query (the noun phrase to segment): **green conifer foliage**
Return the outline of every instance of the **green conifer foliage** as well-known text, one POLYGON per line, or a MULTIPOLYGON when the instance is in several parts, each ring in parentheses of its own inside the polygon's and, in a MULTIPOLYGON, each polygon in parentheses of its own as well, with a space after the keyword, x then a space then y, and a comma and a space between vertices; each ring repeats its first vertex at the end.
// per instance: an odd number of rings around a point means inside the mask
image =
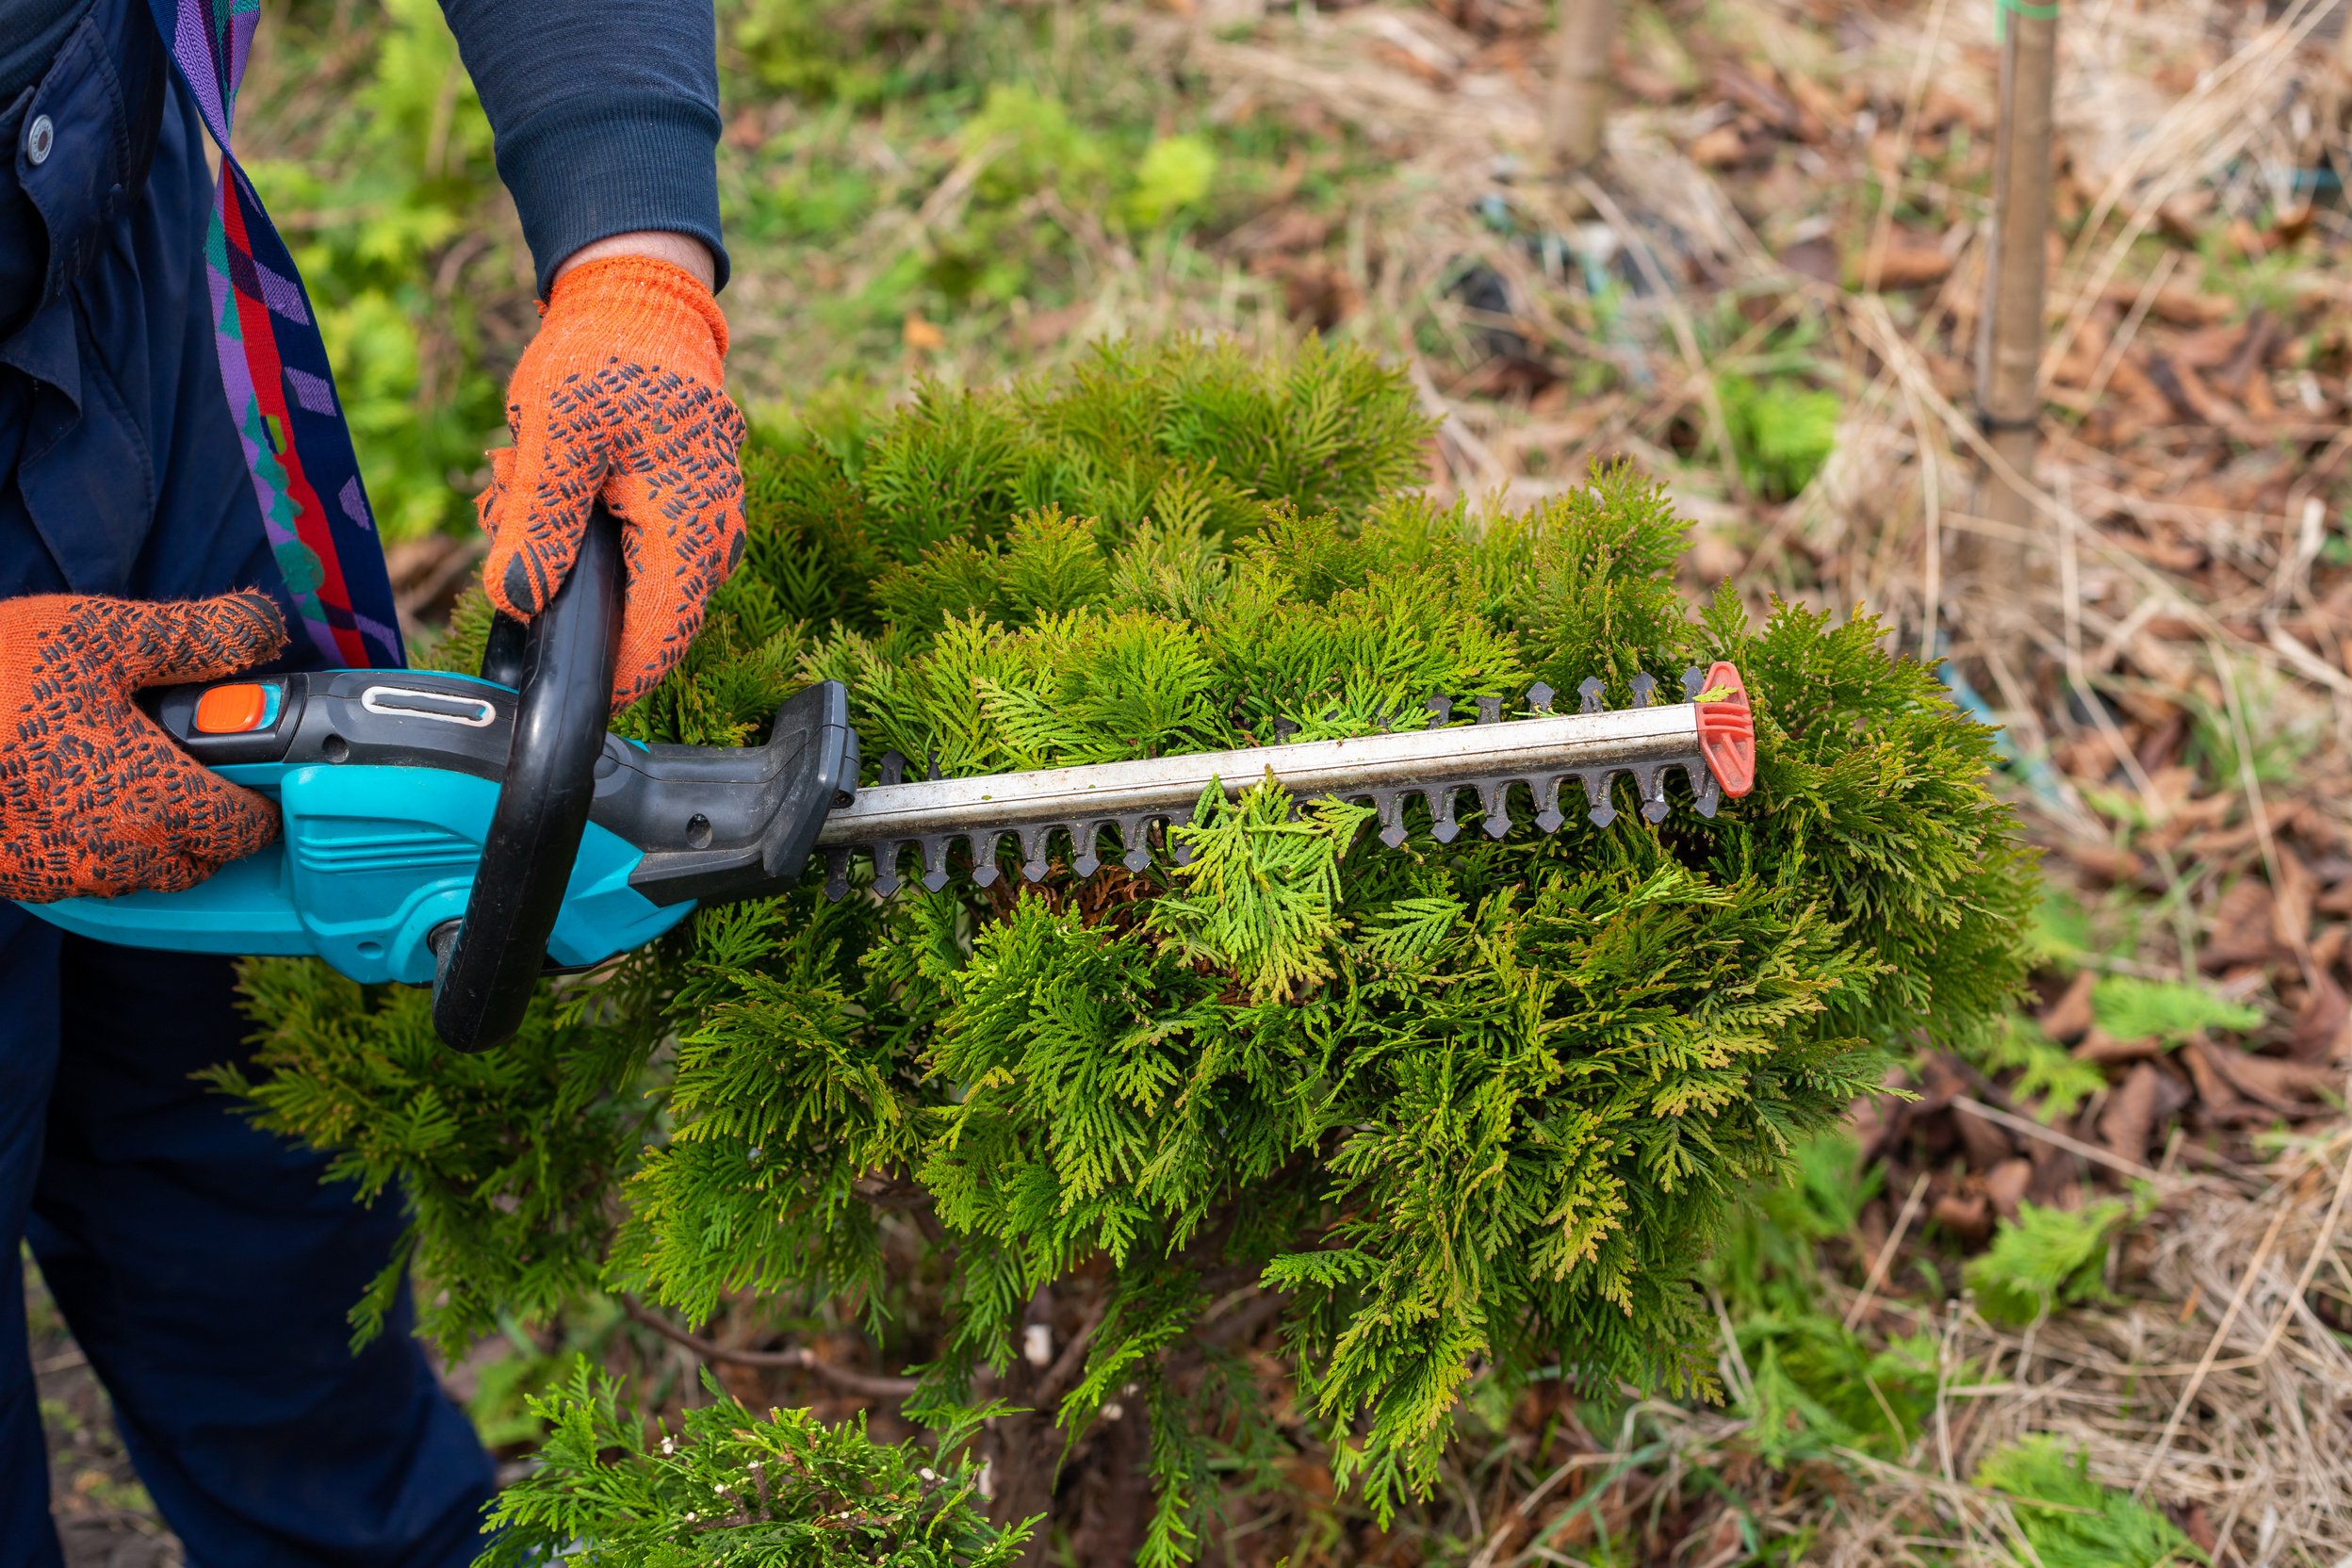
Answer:
MULTIPOLYGON (((1728 590, 1694 614, 1673 582, 1685 534, 1661 491, 1621 469, 1521 514, 1487 521, 1412 494, 1429 429, 1403 377, 1355 351, 1313 347, 1273 365, 1186 343, 1109 349, 1083 371, 987 393, 930 389, 859 441, 769 440, 749 457, 753 546, 688 664, 626 721, 647 740, 739 741, 800 680, 842 678, 870 759, 891 747, 952 775, 1144 756, 1364 731, 1442 693, 1459 700, 1599 677, 1621 706, 1636 674, 1734 659, 1758 702, 1758 788, 1719 814, 1533 830, 1435 843, 1423 819, 1401 853, 1359 831, 1362 809, 1253 793, 1203 810, 1186 867, 1101 874, 823 903, 813 881, 767 901, 714 910, 535 1013, 524 1037, 485 1059, 434 1054, 415 995, 366 995, 306 966, 256 964, 251 987, 266 1037, 256 1067, 223 1078, 268 1125, 341 1150, 350 1173, 411 1203, 429 1331, 451 1343, 597 1282, 698 1323, 748 1292, 782 1318, 824 1305, 862 1316, 886 1368, 921 1364, 920 1418, 1007 1401, 981 1437, 1000 1523, 1052 1511, 1057 1455, 1135 1477, 1140 1561, 1186 1561, 1223 1487, 1276 1483, 1287 1446, 1310 1440, 1378 1511, 1429 1491, 1466 1381, 1558 1375, 1710 1394, 1714 1323, 1692 1281, 1740 1194, 1876 1085, 1896 1051, 1985 1038, 2020 986, 2033 872, 1987 783, 1991 736, 1949 704, 1933 671, 1888 655, 1878 625, 1782 607, 1756 629, 1728 590), (1237 1355, 1272 1314, 1293 1384, 1280 1399, 1237 1355)), ((461 665, 480 645, 470 611, 445 649, 461 665)))
MULTIPOLYGON (((560 1561, 586 1568, 1004 1568, 1017 1560, 1023 1531, 992 1529, 982 1513, 977 1463, 939 1460, 944 1474, 912 1443, 886 1446, 869 1440, 862 1421, 830 1427, 801 1410, 755 1415, 706 1375, 709 1402, 686 1412, 678 1432, 661 1430, 651 1439, 618 1381, 581 1363, 564 1386, 528 1402, 549 1429, 535 1470, 499 1495, 490 1522, 500 1533, 482 1560, 482 1568, 532 1568, 560 1561)), ((941 1434, 950 1448, 969 1433, 969 1421, 941 1434)))

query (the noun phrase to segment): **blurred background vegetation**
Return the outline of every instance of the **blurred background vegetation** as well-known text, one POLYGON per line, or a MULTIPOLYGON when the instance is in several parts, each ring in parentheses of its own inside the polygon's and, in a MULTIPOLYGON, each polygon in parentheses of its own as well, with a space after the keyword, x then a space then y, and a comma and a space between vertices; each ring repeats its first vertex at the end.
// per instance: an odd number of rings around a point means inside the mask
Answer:
MULTIPOLYGON (((860 402, 895 394, 915 371, 985 380, 1072 352, 1083 340, 1146 325, 1183 296, 1182 323, 1267 336, 1282 330, 1267 287, 1199 244, 1280 201, 1287 213, 1338 212, 1367 153, 1335 127, 1200 100, 1182 79, 1123 64, 1130 40, 1089 7, 803 0, 724 0, 719 8, 727 125, 720 153, 723 214, 736 277, 725 300, 733 328, 732 389, 752 413, 792 421, 805 403, 844 418, 860 402)), ((534 323, 529 257, 493 161, 491 133, 433 0, 273 5, 257 44, 241 132, 253 178, 290 241, 321 316, 376 508, 392 541, 471 528, 469 498, 483 481, 482 452, 503 431, 502 384, 534 323)))

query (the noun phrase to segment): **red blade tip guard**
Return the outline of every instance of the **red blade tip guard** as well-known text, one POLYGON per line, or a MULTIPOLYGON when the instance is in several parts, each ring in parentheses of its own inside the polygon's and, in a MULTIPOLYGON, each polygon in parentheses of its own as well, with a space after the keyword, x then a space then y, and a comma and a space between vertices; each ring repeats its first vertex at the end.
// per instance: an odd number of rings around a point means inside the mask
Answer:
POLYGON ((1702 753, 1725 796, 1737 798, 1750 793, 1755 782, 1755 731, 1750 700, 1740 672, 1730 662, 1717 661, 1707 671, 1702 691, 1728 690, 1728 696, 1698 703, 1698 730, 1702 753))

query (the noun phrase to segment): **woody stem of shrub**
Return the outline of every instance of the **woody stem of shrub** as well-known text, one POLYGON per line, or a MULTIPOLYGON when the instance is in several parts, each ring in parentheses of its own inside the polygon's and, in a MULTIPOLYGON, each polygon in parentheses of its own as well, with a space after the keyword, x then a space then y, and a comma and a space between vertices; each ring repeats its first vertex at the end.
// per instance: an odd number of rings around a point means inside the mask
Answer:
POLYGON ((760 1368, 788 1368, 807 1370, 844 1391, 874 1397, 904 1398, 918 1388, 917 1379, 870 1374, 825 1363, 806 1347, 766 1351, 727 1346, 687 1331, 629 1296, 619 1298, 627 1316, 706 1361, 760 1368))

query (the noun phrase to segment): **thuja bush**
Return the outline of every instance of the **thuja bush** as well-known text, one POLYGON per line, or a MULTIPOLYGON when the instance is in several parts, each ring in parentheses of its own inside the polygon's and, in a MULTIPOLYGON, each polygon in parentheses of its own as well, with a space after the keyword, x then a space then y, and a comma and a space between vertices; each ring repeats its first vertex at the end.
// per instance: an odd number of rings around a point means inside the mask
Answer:
MULTIPOLYGON (((256 964, 250 989, 265 1039, 253 1068, 220 1075, 265 1124, 339 1151, 346 1175, 408 1208, 424 1331, 456 1347, 506 1315, 545 1316, 592 1290, 625 1292, 679 1322, 857 1325, 881 1374, 912 1368, 905 1415, 974 1437, 992 1515, 1094 1560, 1185 1561, 1235 1490, 1291 1484, 1304 1449, 1379 1518, 1430 1490, 1466 1383, 1559 1378, 1707 1396, 1716 1324, 1692 1281, 1737 1203, 1913 1047, 1984 1037, 2020 984, 2032 871, 1987 784, 1990 735, 1949 704, 1932 669, 1887 654, 1879 626, 1783 606, 1755 627, 1728 589, 1695 612, 1673 582, 1686 532, 1661 491, 1620 468, 1520 514, 1484 519, 1415 494, 1429 429, 1401 376, 1355 352, 1310 347, 1278 364, 1185 344, 1105 350, 1082 370, 983 393, 931 388, 860 438, 756 440, 747 458, 753 544, 683 669, 621 722, 645 740, 744 743, 797 684, 843 679, 871 760, 892 748, 950 774, 1049 766, 1364 731, 1435 694, 1503 697, 1597 678, 1622 705, 1634 676, 1730 658, 1757 702, 1757 788, 1719 813, 1534 829, 1383 847, 1358 808, 1251 792, 1196 820, 1186 866, 1102 872, 823 901, 817 875, 774 898, 701 912, 673 936, 540 1004, 516 1041, 476 1058, 436 1046, 420 992, 362 989, 310 965, 256 964)), ((463 666, 480 645, 480 607, 463 612, 441 657, 463 666)), ((680 1542, 710 1540, 708 1515, 657 1520, 680 1542)), ((391 1298, 397 1274, 359 1312, 363 1331, 391 1298)))

